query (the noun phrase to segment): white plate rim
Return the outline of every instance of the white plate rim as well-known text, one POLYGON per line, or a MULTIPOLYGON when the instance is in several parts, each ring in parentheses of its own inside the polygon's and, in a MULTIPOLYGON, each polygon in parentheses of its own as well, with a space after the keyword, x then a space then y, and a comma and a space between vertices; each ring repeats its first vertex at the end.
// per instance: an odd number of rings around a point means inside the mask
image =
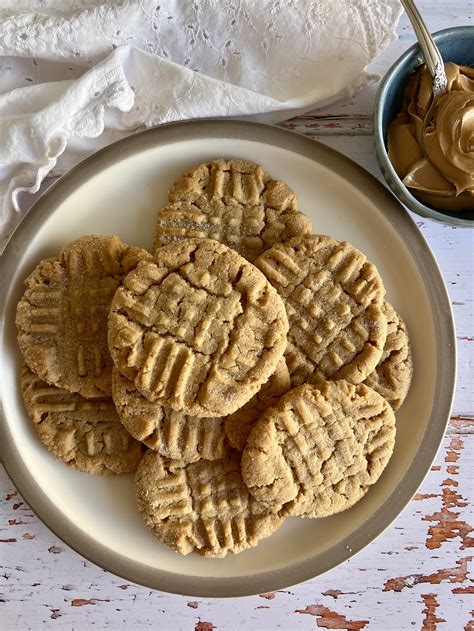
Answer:
POLYGON ((168 124, 130 136, 107 147, 87 158, 59 179, 35 204, 12 237, 0 261, 0 358, 3 362, 3 335, 5 324, 4 306, 10 289, 9 279, 22 251, 22 245, 34 235, 37 229, 71 193, 99 171, 111 166, 137 152, 184 140, 219 138, 257 141, 289 150, 314 160, 333 170, 343 171, 345 178, 357 188, 361 187, 403 239, 415 261, 426 288, 434 317, 435 335, 442 352, 437 354, 436 384, 432 411, 424 437, 413 461, 395 490, 368 520, 344 539, 328 549, 303 561, 268 572, 237 577, 193 577, 156 569, 112 551, 84 532, 62 514, 39 485, 22 461, 6 420, 3 402, 0 397, 0 454, 4 467, 26 502, 51 531, 74 550, 93 563, 125 579, 147 587, 171 593, 199 597, 231 597, 252 595, 284 588, 319 576, 347 560, 368 545, 386 529, 408 504, 428 473, 439 449, 449 420, 456 382, 456 341, 453 315, 448 293, 442 275, 430 248, 413 220, 392 194, 367 171, 340 153, 312 139, 285 129, 259 123, 229 119, 204 119, 168 124))

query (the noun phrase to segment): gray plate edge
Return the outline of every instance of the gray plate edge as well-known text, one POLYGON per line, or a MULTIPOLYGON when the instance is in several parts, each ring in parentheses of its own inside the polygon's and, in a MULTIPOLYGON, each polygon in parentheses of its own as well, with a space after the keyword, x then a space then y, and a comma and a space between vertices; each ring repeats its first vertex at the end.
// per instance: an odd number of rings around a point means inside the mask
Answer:
POLYGON ((155 569, 114 552, 99 543, 68 520, 47 496, 24 465, 8 427, 2 402, 0 399, 0 453, 5 469, 25 500, 51 531, 73 549, 91 562, 120 577, 143 586, 171 593, 197 597, 227 597, 248 596, 285 588, 321 575, 352 557, 374 540, 389 526, 408 504, 425 478, 439 450, 449 420, 456 380, 456 342, 453 315, 448 293, 439 268, 429 246, 412 219, 392 194, 369 173, 350 159, 312 139, 284 129, 259 123, 225 119, 205 119, 167 124, 123 139, 90 156, 59 179, 35 204, 12 237, 0 261, 0 303, 2 310, 0 321, 0 359, 3 360, 3 333, 5 322, 5 303, 10 287, 6 279, 10 278, 22 249, 22 245, 61 202, 75 189, 101 169, 110 166, 132 154, 154 147, 184 140, 212 138, 244 139, 281 147, 321 163, 328 168, 344 173, 346 179, 367 194, 403 238, 413 257, 427 289, 435 322, 435 332, 441 352, 437 354, 436 385, 429 426, 414 459, 397 488, 365 523, 343 540, 319 554, 298 563, 268 572, 228 578, 187 576, 155 569))

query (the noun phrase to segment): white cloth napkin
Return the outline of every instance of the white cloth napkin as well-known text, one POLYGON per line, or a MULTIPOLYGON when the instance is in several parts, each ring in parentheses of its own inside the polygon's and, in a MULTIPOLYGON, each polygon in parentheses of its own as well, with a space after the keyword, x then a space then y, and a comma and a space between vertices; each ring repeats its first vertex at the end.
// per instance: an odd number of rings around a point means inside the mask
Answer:
POLYGON ((213 116, 251 117, 272 123, 352 95, 376 78, 364 69, 394 37, 401 10, 398 0, 154 0, 97 1, 89 0, 2 0, 0 7, 0 253, 24 214, 20 202, 21 192, 35 193, 46 175, 61 173, 95 150, 137 130, 172 121, 213 116))

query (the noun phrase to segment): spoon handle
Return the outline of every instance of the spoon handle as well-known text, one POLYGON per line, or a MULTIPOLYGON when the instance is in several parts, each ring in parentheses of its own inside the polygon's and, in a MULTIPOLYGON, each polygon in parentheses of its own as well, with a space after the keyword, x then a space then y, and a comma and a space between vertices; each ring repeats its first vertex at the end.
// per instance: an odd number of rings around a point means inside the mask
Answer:
POLYGON ((447 80, 444 68, 444 63, 441 54, 423 20, 413 0, 401 0, 415 32, 428 69, 433 78, 433 96, 436 97, 444 94, 447 90, 447 80))

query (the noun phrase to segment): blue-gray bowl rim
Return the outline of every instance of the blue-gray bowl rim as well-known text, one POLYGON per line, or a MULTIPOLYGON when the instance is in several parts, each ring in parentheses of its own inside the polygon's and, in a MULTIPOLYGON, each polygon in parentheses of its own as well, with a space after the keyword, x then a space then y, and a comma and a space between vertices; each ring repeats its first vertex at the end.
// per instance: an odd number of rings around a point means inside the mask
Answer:
MULTIPOLYGON (((418 43, 415 43, 402 54, 391 66, 384 76, 379 87, 376 95, 374 113, 374 134, 376 153, 381 171, 388 185, 399 200, 412 211, 422 216, 447 224, 466 227, 474 227, 474 219, 461 216, 463 212, 455 213, 450 213, 434 209, 423 204, 412 195, 399 178, 389 159, 385 144, 384 133, 382 126, 382 111, 385 106, 387 93, 392 80, 396 74, 398 68, 411 58, 415 58, 422 55, 418 43)), ((452 27, 438 31, 432 34, 435 41, 439 44, 453 36, 466 35, 474 40, 474 26, 468 25, 452 27)))

